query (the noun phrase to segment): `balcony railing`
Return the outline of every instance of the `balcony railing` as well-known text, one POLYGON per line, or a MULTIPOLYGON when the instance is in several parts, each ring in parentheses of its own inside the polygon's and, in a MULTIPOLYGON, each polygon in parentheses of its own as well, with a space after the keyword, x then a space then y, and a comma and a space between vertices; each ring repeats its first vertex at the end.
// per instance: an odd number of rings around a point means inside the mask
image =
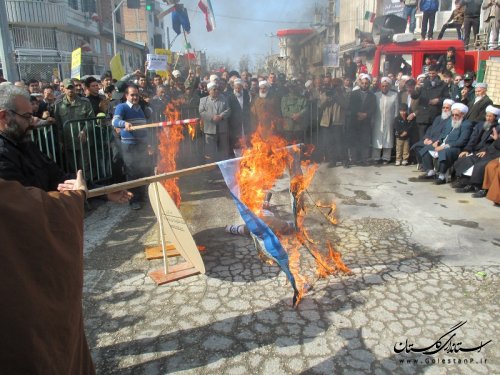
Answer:
POLYGON ((7 0, 6 3, 7 14, 9 23, 15 24, 45 25, 50 26, 65 25, 67 20, 67 15, 66 11, 67 7, 67 3, 59 3, 44 1, 16 0, 7 0))
POLYGON ((64 28, 70 31, 75 31, 89 35, 97 35, 99 32, 98 24, 90 19, 90 12, 84 12, 81 10, 71 8, 66 1, 30 0, 6 0, 6 5, 8 20, 11 25, 38 26, 50 26, 64 28))

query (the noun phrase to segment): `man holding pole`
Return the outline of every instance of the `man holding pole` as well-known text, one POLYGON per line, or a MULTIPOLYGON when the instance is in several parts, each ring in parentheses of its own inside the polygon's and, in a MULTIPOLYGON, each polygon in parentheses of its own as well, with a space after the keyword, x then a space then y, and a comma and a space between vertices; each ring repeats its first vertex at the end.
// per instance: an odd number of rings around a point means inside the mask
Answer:
MULTIPOLYGON (((148 143, 148 131, 144 129, 133 131, 133 126, 146 125, 146 117, 139 103, 139 91, 136 86, 132 85, 127 87, 125 94, 126 102, 120 104, 116 107, 112 121, 112 125, 116 128, 120 129, 121 145, 122 154, 125 166, 125 174, 128 181, 148 176, 152 173, 152 156, 151 147, 148 143)), ((146 194, 144 185, 130 190, 135 195, 129 202, 131 209, 136 210, 142 209, 141 203, 144 199, 146 194)))

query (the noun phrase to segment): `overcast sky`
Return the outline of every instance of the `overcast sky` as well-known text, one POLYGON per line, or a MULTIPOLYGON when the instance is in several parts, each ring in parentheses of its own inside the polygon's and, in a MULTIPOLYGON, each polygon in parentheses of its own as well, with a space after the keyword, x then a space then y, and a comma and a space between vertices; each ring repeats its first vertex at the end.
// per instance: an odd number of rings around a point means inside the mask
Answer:
MULTIPOLYGON (((209 58, 220 57, 229 57, 237 69, 240 56, 247 53, 255 60, 269 53, 271 46, 271 38, 273 42, 273 52, 278 53, 277 38, 266 37, 266 35, 276 34, 277 30, 291 28, 309 28, 313 20, 315 2, 325 6, 327 0, 211 0, 216 22, 216 29, 210 33, 206 31, 204 15, 197 6, 199 0, 186 0, 181 1, 188 10, 191 26, 191 32, 187 37, 194 49, 199 50, 205 49, 209 58)), ((181 33, 173 44, 172 49, 180 52, 184 50, 184 41, 181 33)), ((171 27, 171 17, 169 14, 166 18, 166 23, 170 28, 170 36, 172 40, 175 35, 171 27)))

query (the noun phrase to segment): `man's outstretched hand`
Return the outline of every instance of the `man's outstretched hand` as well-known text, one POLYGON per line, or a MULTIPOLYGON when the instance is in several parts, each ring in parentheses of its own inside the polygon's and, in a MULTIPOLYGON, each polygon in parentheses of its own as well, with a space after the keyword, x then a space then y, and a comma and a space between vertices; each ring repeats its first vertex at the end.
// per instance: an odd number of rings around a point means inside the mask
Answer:
POLYGON ((112 202, 119 203, 128 203, 133 196, 133 193, 130 192, 126 190, 121 190, 121 191, 110 193, 107 194, 107 199, 112 202))
POLYGON ((76 179, 66 180, 58 185, 57 189, 59 192, 70 191, 80 190, 85 192, 86 196, 88 193, 87 185, 83 176, 82 170, 78 170, 77 173, 76 179))

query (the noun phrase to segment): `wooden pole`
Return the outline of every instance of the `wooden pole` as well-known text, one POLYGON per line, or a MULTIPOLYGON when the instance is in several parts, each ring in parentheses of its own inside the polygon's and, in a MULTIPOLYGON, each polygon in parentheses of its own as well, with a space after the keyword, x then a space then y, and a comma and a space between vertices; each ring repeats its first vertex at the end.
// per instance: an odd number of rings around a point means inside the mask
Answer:
POLYGON ((194 119, 189 119, 174 121, 160 122, 142 125, 132 126, 131 131, 132 131, 149 128, 154 128, 171 126, 176 125, 196 124, 201 119, 197 118, 192 118, 194 119))
POLYGON ((141 178, 134 180, 128 181, 90 190, 88 193, 87 197, 91 198, 115 192, 129 189, 141 186, 148 185, 152 183, 193 174, 214 169, 215 169, 219 163, 215 162, 207 164, 193 167, 171 172, 141 178))
MULTIPOLYGON (((238 158, 228 159, 228 160, 201 165, 180 170, 141 178, 134 180, 115 184, 99 188, 93 189, 88 192, 87 198, 91 198, 108 194, 141 186, 148 185, 152 183, 174 178, 176 178, 211 170, 217 168, 218 164, 230 161, 238 161, 244 158, 240 157, 238 158)), ((304 144, 296 144, 285 147, 288 151, 298 147, 300 149, 304 144)))

